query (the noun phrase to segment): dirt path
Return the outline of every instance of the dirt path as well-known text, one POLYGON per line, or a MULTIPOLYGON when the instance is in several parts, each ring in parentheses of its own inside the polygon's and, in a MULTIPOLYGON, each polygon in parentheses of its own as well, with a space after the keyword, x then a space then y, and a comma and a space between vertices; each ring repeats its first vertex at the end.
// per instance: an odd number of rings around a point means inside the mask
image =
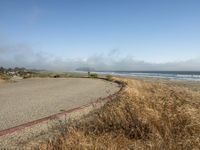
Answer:
POLYGON ((117 84, 97 79, 70 78, 68 79, 61 78, 57 79, 52 79, 48 78, 46 79, 30 79, 22 80, 18 82, 14 83, 7 83, 3 85, 0 85, 0 130, 6 129, 12 127, 34 120, 48 116, 59 112, 65 110, 85 104, 90 102, 100 97, 105 97, 109 95, 114 93, 120 89, 117 84))

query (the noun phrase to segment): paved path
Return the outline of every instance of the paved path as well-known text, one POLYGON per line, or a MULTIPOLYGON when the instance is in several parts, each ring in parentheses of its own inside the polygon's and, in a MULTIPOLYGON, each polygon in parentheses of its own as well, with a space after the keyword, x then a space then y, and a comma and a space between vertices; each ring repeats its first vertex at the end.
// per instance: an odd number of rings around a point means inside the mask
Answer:
POLYGON ((12 127, 31 121, 38 119, 60 112, 60 111, 69 109, 83 105, 89 103, 94 100, 100 97, 105 97, 118 91, 119 89, 117 84, 98 79, 76 78, 70 78, 66 79, 62 78, 55 79, 49 78, 42 79, 36 78, 38 79, 30 79, 22 80, 18 82, 14 83, 0 84, 0 130, 6 129, 12 127))

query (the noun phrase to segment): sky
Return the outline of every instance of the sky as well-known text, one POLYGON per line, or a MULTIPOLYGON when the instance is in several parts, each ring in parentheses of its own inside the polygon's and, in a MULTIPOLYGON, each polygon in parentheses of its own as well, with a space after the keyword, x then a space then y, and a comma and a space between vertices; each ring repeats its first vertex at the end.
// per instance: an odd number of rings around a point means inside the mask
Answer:
POLYGON ((200 0, 0 0, 0 66, 9 67, 24 67, 36 69, 59 70, 67 71, 82 67, 91 67, 97 70, 177 70, 200 71, 200 0))

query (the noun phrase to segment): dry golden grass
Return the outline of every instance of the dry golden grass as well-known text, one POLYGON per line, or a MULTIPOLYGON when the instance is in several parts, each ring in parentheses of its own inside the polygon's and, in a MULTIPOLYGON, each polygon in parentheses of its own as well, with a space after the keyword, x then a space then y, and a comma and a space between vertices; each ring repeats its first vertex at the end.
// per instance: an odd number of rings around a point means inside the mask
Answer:
POLYGON ((118 94, 117 98, 107 103, 100 109, 91 113, 80 120, 72 123, 67 126, 65 132, 58 137, 46 143, 41 144, 39 148, 40 150, 53 149, 59 150, 70 149, 147 149, 193 149, 200 149, 200 95, 198 92, 194 92, 182 87, 177 87, 169 86, 165 84, 148 82, 139 80, 120 78, 111 78, 116 81, 121 82, 125 85, 122 91, 118 94))

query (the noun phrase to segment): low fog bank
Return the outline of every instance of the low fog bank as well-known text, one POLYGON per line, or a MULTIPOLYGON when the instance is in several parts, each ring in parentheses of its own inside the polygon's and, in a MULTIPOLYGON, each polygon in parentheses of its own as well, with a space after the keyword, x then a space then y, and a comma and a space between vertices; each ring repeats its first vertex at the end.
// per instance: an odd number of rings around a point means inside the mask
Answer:
POLYGON ((7 68, 12 67, 10 68, 17 67, 23 67, 31 69, 43 69, 47 70, 64 71, 72 71, 77 69, 78 68, 82 68, 86 67, 89 68, 93 68, 96 70, 112 71, 113 70, 128 71, 132 70, 141 71, 154 71, 152 70, 163 71, 167 70, 174 71, 179 71, 183 70, 188 71, 200 71, 200 62, 197 60, 191 60, 179 62, 174 62, 158 64, 150 63, 142 61, 137 61, 132 58, 127 57, 119 59, 117 59, 110 57, 95 56, 91 56, 86 59, 71 59, 53 58, 49 58, 45 56, 39 55, 41 54, 35 54, 37 55, 27 56, 16 56, 13 58, 5 58, 1 56, 0 57, 0 66, 7 67, 7 68))
POLYGON ((30 69, 40 69, 60 71, 73 71, 79 68, 93 68, 98 71, 112 71, 116 70, 125 71, 164 71, 168 70, 173 71, 200 71, 200 59, 194 59, 183 61, 172 62, 164 63, 151 63, 143 61, 136 60, 130 56, 125 56, 119 57, 115 55, 115 52, 106 54, 108 55, 93 55, 86 58, 77 58, 71 59, 58 57, 41 52, 37 52, 25 45, 20 45, 13 47, 5 47, 0 46, 0 66, 8 68, 20 67, 24 67, 30 69))

